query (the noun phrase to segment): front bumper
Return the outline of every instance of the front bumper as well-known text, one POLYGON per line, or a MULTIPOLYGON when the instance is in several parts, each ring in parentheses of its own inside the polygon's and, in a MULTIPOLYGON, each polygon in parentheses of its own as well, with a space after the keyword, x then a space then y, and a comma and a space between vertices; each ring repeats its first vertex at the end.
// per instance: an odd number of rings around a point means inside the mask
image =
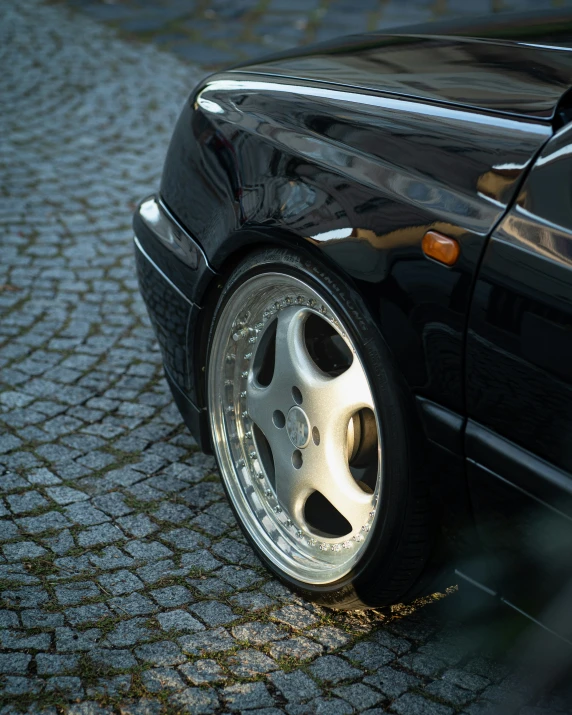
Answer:
POLYGON ((176 220, 157 197, 149 197, 140 203, 134 215, 133 222, 136 265, 140 289, 161 351, 165 372, 175 400, 184 419, 203 451, 210 451, 205 407, 201 403, 199 384, 200 376, 196 358, 198 346, 197 332, 200 319, 202 299, 208 283, 214 276, 199 245, 176 220))

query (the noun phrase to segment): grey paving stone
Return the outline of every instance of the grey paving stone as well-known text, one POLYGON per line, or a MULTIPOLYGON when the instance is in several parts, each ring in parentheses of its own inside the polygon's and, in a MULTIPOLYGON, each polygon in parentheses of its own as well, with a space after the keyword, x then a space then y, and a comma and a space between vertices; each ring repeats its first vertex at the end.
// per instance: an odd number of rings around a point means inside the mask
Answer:
POLYGON ((421 685, 422 681, 418 678, 390 667, 380 667, 375 674, 364 678, 363 682, 372 686, 380 690, 383 694, 392 699, 398 697, 408 691, 421 685))
POLYGON ((27 672, 28 666, 32 658, 31 655, 23 653, 0 653, 0 674, 24 674, 27 672))
POLYGON ((282 671, 278 671, 269 675, 269 679, 288 702, 295 702, 306 701, 319 696, 320 690, 314 681, 307 675, 301 671, 294 671, 290 673, 286 673, 282 671))
POLYGON ((354 680, 362 674, 362 671, 350 665, 348 662, 337 656, 330 655, 326 655, 319 658, 310 665, 309 670, 312 676, 323 682, 335 684, 345 680, 354 680))
MULTIPOLYGON (((3 681, 2 693, 5 698, 9 696, 35 695, 41 691, 44 684, 40 679, 17 676, 4 676, 3 681)), ((8 711, 10 715, 16 711, 12 709, 8 711)))
POLYGON ((398 699, 390 705, 390 710, 401 715, 451 715, 455 712, 453 708, 427 699, 419 695, 407 693, 398 698, 398 699))
POLYGON ((71 523, 62 513, 55 511, 51 511, 40 516, 34 517, 25 517, 17 520, 17 523, 24 532, 32 534, 38 534, 50 530, 58 530, 71 525, 71 523))
POLYGON ((440 700, 450 703, 455 706, 460 707, 469 703, 473 700, 474 696, 472 691, 457 686, 449 682, 441 680, 432 682, 426 687, 426 691, 440 700))
POLYGON ((466 671, 456 668, 447 671, 441 676, 444 681, 468 690, 477 691, 487 687, 491 683, 488 679, 473 673, 467 673, 466 671))
POLYGON ((66 529, 60 532, 55 537, 43 537, 43 543, 57 555, 63 555, 70 551, 75 545, 73 537, 70 531, 66 529))
POLYGON ((68 579, 74 576, 82 575, 85 576, 92 572, 92 567, 89 558, 85 553, 77 557, 61 557, 54 560, 53 564, 59 568, 61 579, 68 579))
POLYGON ((251 678, 263 674, 269 673, 278 669, 277 665, 270 657, 259 651, 252 649, 248 649, 239 651, 228 658, 228 668, 231 673, 237 677, 242 678, 251 678))
POLYGON ((218 683, 224 681, 226 678, 219 664, 214 660, 203 658, 194 662, 188 662, 181 665, 178 669, 193 685, 203 685, 211 683, 218 683))
POLYGON ((20 533, 16 525, 12 522, 5 519, 1 519, 0 522, 0 543, 9 541, 17 537, 20 533))
POLYGON ((49 506, 49 502, 38 492, 34 491, 30 491, 22 494, 17 494, 9 495, 6 497, 10 510, 15 514, 20 514, 37 510, 41 508, 45 508, 49 506))
POLYGON ((405 655, 397 661, 399 665, 420 675, 430 677, 434 677, 439 673, 445 669, 446 665, 443 661, 428 655, 419 654, 405 655))
POLYGON ((173 611, 169 611, 162 613, 157 616, 157 619, 162 629, 167 631, 192 632, 203 630, 206 628, 201 623, 185 611, 177 609, 173 611))
POLYGON ((151 639, 155 632, 148 627, 146 618, 139 617, 128 620, 122 621, 107 635, 104 645, 109 645, 115 647, 122 647, 131 646, 151 639))
POLYGON ((80 532, 77 536, 77 541, 80 546, 91 547, 108 544, 124 540, 126 538, 119 528, 109 523, 99 525, 90 527, 80 532))
POLYGON ((302 607, 294 605, 289 605, 272 613, 272 617, 277 620, 288 625, 296 629, 303 629, 318 623, 318 619, 311 613, 302 607))
POLYGON ((189 568, 177 568, 173 559, 166 559, 159 561, 154 561, 137 568, 136 573, 145 584, 156 584, 157 582, 169 577, 186 576, 189 572, 189 568))
POLYGON ((90 581, 84 581, 80 582, 75 582, 55 587, 55 592, 57 600, 64 605, 74 605, 86 600, 98 597, 101 593, 96 584, 90 581))
POLYGON ((152 513, 155 520, 171 522, 176 524, 187 523, 193 518, 193 512, 188 508, 180 504, 173 504, 169 502, 163 502, 157 510, 152 513))
MULTIPOLYGON (((83 502, 68 505, 65 509, 66 515, 76 524, 86 527, 98 525, 110 521, 110 517, 102 511, 96 508, 91 504, 83 502)), ((90 537, 87 535, 82 538, 86 543, 77 542, 82 546, 89 545, 99 545, 99 543, 107 543, 107 541, 101 542, 95 542, 92 544, 88 544, 87 541, 90 537)), ((82 536, 86 532, 81 532, 82 536)))
POLYGON ((212 556, 210 552, 205 549, 201 549, 190 553, 184 553, 181 558, 181 566, 192 569, 194 574, 207 573, 217 569, 217 568, 221 566, 221 561, 212 556))
POLYGON ((47 487, 46 492, 51 499, 61 505, 66 505, 87 500, 89 496, 81 491, 65 486, 55 486, 51 487, 47 487))
POLYGON ((47 650, 50 645, 50 637, 48 633, 30 634, 24 631, 14 631, 2 630, 0 633, 0 642, 5 648, 15 650, 47 650))
MULTIPOLYGON (((20 624, 17 613, 9 610, 1 609, 0 612, 0 628, 18 628, 20 624)), ((23 624, 25 628, 27 624, 23 624)))
POLYGON ((20 614, 24 628, 55 628, 64 624, 64 617, 62 613, 56 613, 46 612, 34 609, 20 611, 20 614))
POLYGON ((95 568, 108 570, 128 567, 132 566, 135 562, 133 558, 127 555, 115 546, 110 546, 97 553, 89 554, 88 558, 95 568))
POLYGON ((249 588, 255 584, 259 583, 265 579, 253 570, 242 566, 235 566, 230 565, 221 567, 217 572, 217 578, 221 579, 231 586, 235 590, 239 590, 249 588))
POLYGON ((83 651, 91 651, 99 641, 101 636, 101 631, 96 628, 92 628, 80 631, 78 631, 65 627, 55 629, 56 643, 56 649, 59 653, 83 651))
POLYGON ((65 616, 68 622, 72 625, 82 625, 88 623, 96 622, 111 615, 109 608, 103 603, 96 603, 94 604, 74 607, 66 609, 65 616))
POLYGON ((239 565, 259 565, 259 561, 255 556, 251 548, 244 544, 240 543, 233 539, 227 538, 219 541, 213 546, 212 550, 214 554, 229 562, 239 565))
POLYGON ((89 651, 88 656, 95 665, 105 669, 118 670, 125 670, 137 667, 137 662, 130 650, 124 649, 111 649, 97 648, 89 651))
POLYGON ((93 505, 100 510, 112 516, 117 517, 125 516, 134 510, 125 503, 125 496, 118 492, 113 492, 111 493, 95 497, 92 501, 93 505))
POLYGON ((84 702, 71 705, 67 711, 68 715, 111 715, 113 711, 110 707, 103 707, 95 702, 91 701, 84 701, 84 702))
POLYGON ((141 676, 142 683, 149 692, 156 693, 167 691, 179 691, 185 689, 186 685, 180 675, 172 668, 161 667, 148 670, 143 672, 141 676))
POLYGON ((104 574, 97 579, 106 592, 109 592, 115 596, 133 592, 144 588, 143 582, 129 571, 123 569, 112 573, 108 573, 104 574))
POLYGON ((170 701, 175 707, 179 708, 183 712, 190 713, 193 715, 209 715, 215 712, 219 705, 218 697, 214 691, 200 688, 190 687, 171 696, 170 701))
POLYGON ((161 666, 177 665, 186 661, 186 657, 178 646, 170 641, 162 641, 141 646, 134 650, 138 658, 145 662, 161 666))
POLYGON ((203 546, 208 543, 208 539, 198 533, 186 528, 181 528, 179 529, 175 529, 162 534, 161 538, 166 542, 171 544, 180 550, 194 551, 199 547, 203 546))
POLYGON ((182 636, 177 640, 186 654, 199 656, 221 653, 230 650, 236 647, 236 641, 222 628, 215 628, 202 633, 198 633, 191 636, 182 636))
POLYGON ((84 691, 79 677, 62 676, 55 676, 47 679, 45 688, 46 692, 55 692, 63 694, 72 700, 82 698, 84 694, 84 691))
POLYGON ((269 597, 262 593, 254 592, 246 592, 242 593, 239 593, 231 597, 229 600, 236 612, 243 610, 250 612, 254 612, 268 608, 273 605, 273 601, 269 597))
POLYGON ((323 653, 323 646, 305 637, 294 637, 269 644, 269 652, 273 658, 296 658, 302 661, 315 658, 323 653))
POLYGON ((193 527, 205 532, 211 536, 218 537, 228 531, 230 527, 230 525, 203 512, 200 514, 190 522, 193 527))
POLYGON ((192 613, 208 626, 214 627, 231 623, 237 618, 229 607, 224 604, 217 601, 205 601, 189 606, 192 613))
POLYGON ((316 713, 316 715, 349 715, 354 712, 353 707, 345 701, 338 698, 331 698, 319 697, 307 704, 307 707, 311 708, 311 712, 316 713))
POLYGON ((122 596, 113 598, 108 601, 109 606, 122 615, 134 616, 151 614, 157 610, 157 606, 148 598, 138 593, 133 593, 127 596, 122 596))
POLYGON ((49 595, 43 588, 32 586, 25 586, 21 588, 3 591, 0 595, 5 605, 9 606, 13 605, 18 606, 23 608, 28 607, 37 607, 49 600, 49 595))
POLYGON ((408 652, 411 647, 411 643, 405 639, 394 635, 388 631, 380 629, 373 633, 369 639, 372 642, 383 646, 393 651, 398 655, 402 655, 408 652))
POLYGON ((72 672, 77 668, 79 661, 79 655, 59 655, 39 653, 36 657, 37 673, 40 675, 57 675, 72 672))
POLYGON ((274 701, 265 684, 261 682, 253 683, 241 683, 224 688, 221 692, 221 696, 226 705, 232 710, 243 711, 266 707, 270 707, 274 705, 274 701))
POLYGON ((236 640, 247 642, 254 645, 263 645, 272 641, 283 639, 287 636, 283 631, 279 630, 275 624, 255 621, 236 626, 230 630, 236 640))
POLYGON ((3 553, 7 560, 12 562, 26 560, 33 560, 48 554, 47 550, 33 542, 27 541, 23 541, 5 545, 3 548, 3 553))
POLYGON ((141 698, 137 700, 125 703, 120 705, 119 710, 122 715, 159 715, 162 709, 161 701, 151 700, 147 698, 141 698))
POLYGON ((129 552, 135 559, 142 561, 153 561, 169 557, 173 555, 172 551, 162 544, 155 541, 150 542, 138 541, 132 541, 125 545, 125 550, 129 552))
POLYGON ((34 576, 30 575, 29 569, 23 564, 19 563, 9 563, 11 564, 2 563, 0 566, 0 578, 6 585, 11 584, 12 586, 23 585, 32 585, 40 583, 40 579, 34 576))
POLYGON ((158 529, 157 525, 152 522, 145 514, 137 514, 135 515, 130 515, 118 518, 117 523, 126 534, 140 538, 145 537, 154 532, 158 529))
POLYGON ((158 604, 164 607, 171 608, 189 603, 194 600, 192 595, 188 589, 183 586, 175 585, 153 590, 149 594, 158 604))
POLYGON ((395 653, 378 644, 366 641, 362 641, 343 654, 351 660, 356 662, 368 670, 375 670, 380 667, 388 664, 396 659, 395 653))
POLYGON ((379 693, 363 684, 359 683, 349 685, 340 687, 333 690, 334 694, 348 702, 360 712, 376 705, 384 698, 379 693))
POLYGON ((124 674, 98 679, 95 685, 86 688, 86 693, 87 697, 94 697, 99 699, 112 698, 116 698, 128 692, 131 687, 133 677, 129 674, 124 674))
POLYGON ((308 636, 322 645, 323 645, 327 652, 332 652, 337 650, 351 642, 352 638, 349 634, 337 628, 329 626, 319 627, 308 632, 308 636))

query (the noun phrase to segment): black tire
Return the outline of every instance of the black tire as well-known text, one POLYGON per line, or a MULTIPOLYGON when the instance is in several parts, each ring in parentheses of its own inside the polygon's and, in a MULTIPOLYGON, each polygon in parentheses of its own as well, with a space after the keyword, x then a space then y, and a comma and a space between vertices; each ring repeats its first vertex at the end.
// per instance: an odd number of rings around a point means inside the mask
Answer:
POLYGON ((284 583, 310 601, 337 609, 357 609, 386 606, 411 600, 422 593, 428 564, 434 547, 434 525, 430 506, 428 481, 422 467, 424 446, 412 398, 395 366, 378 328, 358 292, 347 282, 312 257, 286 249, 270 248, 251 253, 232 271, 223 288, 212 320, 207 360, 207 378, 218 367, 211 364, 212 339, 222 310, 235 290, 251 276, 275 270, 286 272, 302 280, 315 290, 326 296, 344 321, 359 352, 369 378, 379 419, 383 430, 383 478, 379 509, 367 550, 351 572, 336 582, 325 585, 312 585, 296 579, 278 569, 260 550, 241 521, 240 516, 229 498, 242 529, 263 563, 284 583))

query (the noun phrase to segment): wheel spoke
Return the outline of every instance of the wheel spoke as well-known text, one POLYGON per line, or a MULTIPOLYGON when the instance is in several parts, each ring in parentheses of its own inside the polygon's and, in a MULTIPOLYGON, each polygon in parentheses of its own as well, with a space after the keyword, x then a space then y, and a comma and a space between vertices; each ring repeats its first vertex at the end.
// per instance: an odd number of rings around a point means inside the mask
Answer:
POLYGON ((261 387, 255 384, 253 379, 249 378, 247 386, 247 410, 250 417, 264 433, 268 440, 269 438, 270 429, 272 414, 271 406, 272 404, 271 387, 261 387))
POLYGON ((281 507, 287 512, 290 517, 298 526, 304 523, 303 511, 304 505, 307 498, 312 491, 304 479, 302 470, 295 469, 291 461, 291 454, 292 450, 280 450, 275 453, 276 485, 276 494, 281 507))
POLYGON ((311 457, 308 452, 305 474, 309 486, 318 491, 345 517, 352 527, 352 531, 357 533, 366 522, 372 507, 373 495, 365 492, 355 480, 349 468, 343 447, 338 443, 336 448, 322 450, 316 450, 311 457))
POLYGON ((320 389, 322 402, 327 405, 327 414, 335 413, 336 418, 342 420, 346 425, 351 415, 363 408, 369 408, 374 410, 372 395, 362 366, 357 357, 354 357, 352 364, 345 372, 338 376, 330 379, 320 389))
POLYGON ((322 378, 321 374, 308 354, 304 338, 304 323, 308 313, 307 309, 299 306, 293 306, 284 310, 279 314, 276 335, 276 361, 273 382, 277 383, 276 387, 283 386, 289 395, 293 384, 303 391, 312 388, 316 382, 320 382, 322 378))

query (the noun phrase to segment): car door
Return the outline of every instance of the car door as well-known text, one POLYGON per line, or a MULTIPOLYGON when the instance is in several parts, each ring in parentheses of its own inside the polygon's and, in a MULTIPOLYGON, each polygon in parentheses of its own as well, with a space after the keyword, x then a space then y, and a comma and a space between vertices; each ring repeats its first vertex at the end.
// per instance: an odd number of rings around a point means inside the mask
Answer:
POLYGON ((546 144, 523 185, 516 202, 495 231, 487 247, 475 287, 468 328, 465 376, 468 418, 465 443, 471 499, 481 539, 488 554, 483 579, 508 602, 530 614, 537 615, 572 572, 572 128, 566 125, 546 144))

